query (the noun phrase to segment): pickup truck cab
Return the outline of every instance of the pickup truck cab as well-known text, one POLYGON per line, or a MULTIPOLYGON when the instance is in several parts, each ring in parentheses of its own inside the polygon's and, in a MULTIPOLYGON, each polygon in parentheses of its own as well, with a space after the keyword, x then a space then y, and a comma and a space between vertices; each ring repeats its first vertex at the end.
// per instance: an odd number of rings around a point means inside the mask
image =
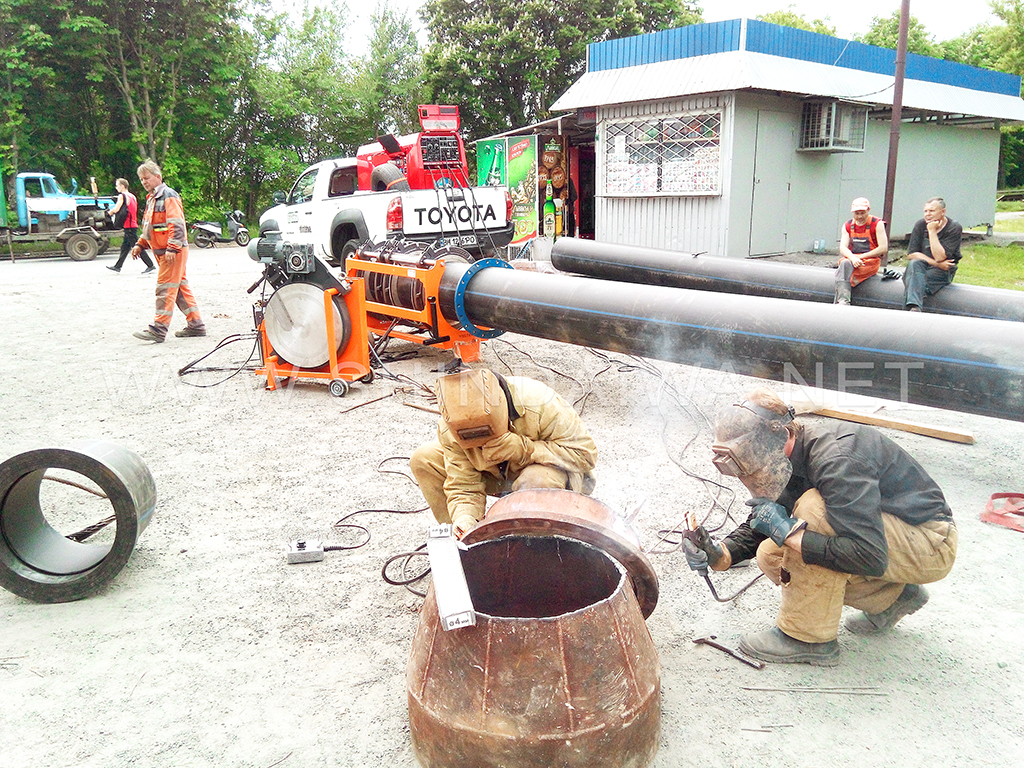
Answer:
POLYGON ((319 254, 334 266, 339 266, 363 242, 402 238, 419 242, 460 246, 477 258, 507 245, 512 238, 511 199, 506 187, 459 187, 447 184, 430 189, 399 189, 397 183, 382 191, 358 189, 359 161, 355 158, 324 161, 309 167, 301 174, 288 194, 275 196, 276 204, 260 217, 260 230, 279 229, 288 242, 313 244, 319 254))
POLYGON ((313 244, 317 253, 337 267, 363 242, 379 243, 389 239, 403 239, 437 245, 455 245, 467 250, 472 258, 486 256, 507 245, 513 236, 512 203, 507 186, 470 187, 464 144, 458 132, 460 121, 456 105, 418 105, 422 131, 398 137, 389 134, 359 148, 355 158, 327 160, 308 167, 299 177, 288 194, 275 192, 275 205, 260 217, 260 232, 277 229, 289 243, 313 244))

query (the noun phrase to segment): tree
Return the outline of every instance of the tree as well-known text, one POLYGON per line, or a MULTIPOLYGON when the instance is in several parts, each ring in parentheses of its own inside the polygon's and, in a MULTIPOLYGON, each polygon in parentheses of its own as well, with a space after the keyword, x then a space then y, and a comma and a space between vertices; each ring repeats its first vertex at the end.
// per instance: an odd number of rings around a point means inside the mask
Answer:
MULTIPOLYGON (((895 50, 898 46, 900 11, 896 10, 890 17, 874 17, 865 35, 855 36, 856 40, 868 44, 895 50)), ((936 45, 922 23, 911 14, 908 24, 907 51, 927 56, 936 56, 936 45)))
POLYGON ((355 94, 360 105, 367 137, 373 137, 387 133, 406 133, 417 129, 417 105, 426 100, 425 93, 422 55, 409 17, 405 14, 398 15, 385 0, 379 4, 370 19, 375 32, 370 42, 368 54, 357 66, 355 94))
POLYGON ((420 12, 428 27, 431 43, 424 57, 427 82, 434 100, 460 105, 466 134, 476 137, 545 119, 550 105, 585 69, 586 44, 699 22, 700 10, 688 0, 522 0, 513 4, 503 0, 428 0, 420 12))
POLYGON ((39 5, 31 0, 0 0, 0 111, 0 147, 9 149, 9 157, 0 156, 0 170, 4 167, 4 160, 16 174, 20 169, 22 132, 26 119, 24 107, 26 99, 32 92, 49 87, 55 72, 45 62, 46 51, 52 46, 52 36, 45 31, 36 15, 40 10, 39 5))
POLYGON ((1004 22, 1003 26, 994 28, 991 33, 992 47, 998 69, 1024 76, 1024 0, 992 0, 991 7, 994 14, 1004 22))
POLYGON ((835 37, 837 33, 835 28, 827 25, 825 20, 820 19, 808 20, 803 16, 795 13, 792 5, 785 9, 757 16, 757 19, 766 22, 835 37))
POLYGON ((954 61, 976 67, 994 69, 998 68, 994 36, 998 28, 985 24, 977 26, 957 37, 937 44, 936 54, 947 60, 954 61))

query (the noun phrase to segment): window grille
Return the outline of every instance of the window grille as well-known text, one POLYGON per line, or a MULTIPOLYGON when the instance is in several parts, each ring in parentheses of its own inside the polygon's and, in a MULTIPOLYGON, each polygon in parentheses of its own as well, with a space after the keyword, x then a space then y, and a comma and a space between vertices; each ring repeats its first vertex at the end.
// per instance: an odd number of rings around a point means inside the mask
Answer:
POLYGON ((802 109, 799 151, 849 152, 864 152, 868 109, 867 105, 838 101, 805 101, 802 109))
POLYGON ((656 194, 693 195, 720 195, 720 141, 722 112, 686 113, 670 117, 607 121, 605 133, 604 193, 611 195, 647 195, 656 194))

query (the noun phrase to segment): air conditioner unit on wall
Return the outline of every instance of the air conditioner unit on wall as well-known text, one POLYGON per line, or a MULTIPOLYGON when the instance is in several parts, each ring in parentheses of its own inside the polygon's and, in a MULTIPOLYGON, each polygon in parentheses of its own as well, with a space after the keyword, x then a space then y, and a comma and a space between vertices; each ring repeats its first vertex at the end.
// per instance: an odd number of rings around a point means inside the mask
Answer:
POLYGON ((864 152, 868 111, 868 106, 864 104, 835 100, 808 100, 803 103, 801 121, 800 142, 797 151, 834 152, 864 152))

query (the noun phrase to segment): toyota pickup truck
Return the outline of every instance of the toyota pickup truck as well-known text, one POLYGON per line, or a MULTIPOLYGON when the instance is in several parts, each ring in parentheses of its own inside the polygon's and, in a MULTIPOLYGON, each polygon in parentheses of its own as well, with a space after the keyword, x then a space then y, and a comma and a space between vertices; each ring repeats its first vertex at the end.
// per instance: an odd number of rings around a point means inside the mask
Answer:
POLYGON ((455 106, 420 105, 420 121, 424 131, 400 137, 387 135, 359 148, 355 158, 326 160, 309 167, 301 174, 288 193, 274 193, 275 204, 260 217, 260 232, 279 230, 287 242, 313 244, 317 253, 334 266, 343 266, 345 259, 363 242, 379 243, 389 239, 402 239, 439 245, 456 245, 466 250, 473 259, 484 257, 507 245, 513 236, 512 203, 507 186, 469 186, 464 146, 458 132, 458 112, 455 106))

